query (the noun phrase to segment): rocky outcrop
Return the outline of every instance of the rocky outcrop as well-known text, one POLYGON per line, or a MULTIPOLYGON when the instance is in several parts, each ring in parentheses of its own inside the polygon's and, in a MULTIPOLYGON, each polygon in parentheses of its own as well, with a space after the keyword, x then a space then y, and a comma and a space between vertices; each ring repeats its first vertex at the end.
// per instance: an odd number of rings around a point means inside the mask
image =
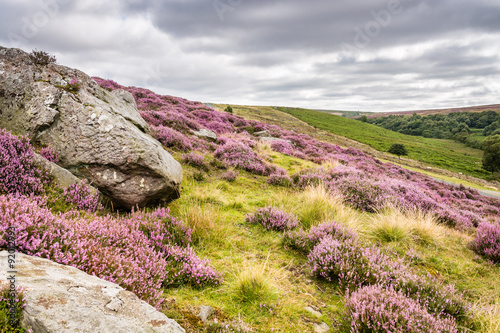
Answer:
MULTIPOLYGON (((23 311, 22 326, 26 329, 30 328, 36 333, 84 332, 117 333, 144 333, 148 332, 177 333, 186 332, 176 322, 158 311, 131 292, 125 290, 117 285, 87 274, 73 267, 61 265, 46 259, 16 253, 16 272, 15 285, 23 288, 26 299, 26 306, 23 311)), ((0 274, 3 278, 0 283, 7 283, 6 279, 7 275, 8 252, 3 250, 0 254, 0 274)))
POLYGON ((149 135, 149 126, 140 116, 133 97, 130 93, 122 90, 108 91, 102 88, 87 75, 80 71, 56 64, 44 66, 34 65, 28 54, 18 49, 9 49, 0 47, 0 126, 19 134, 27 133, 36 141, 53 147, 59 155, 59 165, 81 178, 86 177, 104 194, 110 197, 116 206, 129 209, 136 205, 140 207, 163 200, 171 200, 179 197, 180 184, 182 179, 182 170, 180 164, 149 135), (79 89, 69 84, 76 79, 79 89))

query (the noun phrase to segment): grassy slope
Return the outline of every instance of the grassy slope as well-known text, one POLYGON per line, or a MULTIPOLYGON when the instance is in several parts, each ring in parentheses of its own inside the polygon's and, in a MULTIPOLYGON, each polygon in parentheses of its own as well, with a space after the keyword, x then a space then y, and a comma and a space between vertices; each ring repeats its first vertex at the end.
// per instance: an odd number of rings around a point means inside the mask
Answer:
POLYGON ((311 110, 292 108, 278 108, 279 110, 287 113, 319 129, 340 135, 366 144, 380 151, 387 151, 393 143, 402 143, 407 147, 409 154, 409 158, 442 168, 457 172, 461 172, 479 178, 484 178, 488 177, 489 173, 481 169, 481 165, 482 151, 468 147, 463 144, 450 140, 433 139, 406 135, 388 130, 369 124, 358 121, 311 110))
MULTIPOLYGON (((299 215, 309 208, 304 202, 301 192, 272 186, 265 183, 265 178, 240 171, 238 179, 231 184, 218 178, 223 171, 211 168, 203 181, 195 181, 193 175, 199 172, 188 166, 183 166, 185 174, 182 197, 171 205, 172 212, 194 228, 195 250, 202 256, 208 256, 214 267, 226 274, 223 286, 200 290, 187 287, 166 290, 166 313, 177 320, 190 332, 202 332, 206 327, 192 314, 198 305, 211 305, 216 309, 215 315, 218 320, 240 318, 259 332, 312 332, 313 324, 323 321, 329 324, 333 332, 338 332, 334 324, 340 319, 343 307, 343 294, 335 286, 312 278, 308 273, 305 257, 282 246, 280 234, 245 222, 245 215, 269 204, 280 206, 299 215), (249 271, 255 272, 264 279, 270 290, 251 302, 244 302, 238 292, 240 281, 249 271), (303 309, 307 306, 312 306, 324 313, 320 319, 316 318, 303 309)), ((467 246, 472 236, 448 229, 443 238, 430 246, 407 240, 381 244, 389 251, 403 257, 412 248, 420 258, 413 263, 416 270, 434 275, 447 283, 455 283, 472 303, 490 304, 496 302, 500 306, 500 266, 490 264, 473 253, 467 246)), ((364 231, 370 222, 371 215, 349 210, 341 206, 334 209, 333 218, 360 231, 366 242, 372 241, 364 231)), ((307 162, 277 153, 267 151, 269 159, 274 163, 284 168, 291 174, 312 165, 307 162)), ((176 159, 180 160, 180 154, 175 154, 176 159)))

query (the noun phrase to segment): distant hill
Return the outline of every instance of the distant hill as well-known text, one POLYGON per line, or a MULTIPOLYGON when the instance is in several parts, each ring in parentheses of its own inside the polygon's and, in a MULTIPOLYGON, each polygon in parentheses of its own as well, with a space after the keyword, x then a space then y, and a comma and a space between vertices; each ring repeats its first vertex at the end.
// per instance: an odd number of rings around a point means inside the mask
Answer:
MULTIPOLYGON (((491 111, 489 110, 500 112, 500 104, 494 104, 492 105, 488 105, 465 107, 460 108, 438 109, 421 110, 409 111, 396 111, 392 112, 372 113, 366 113, 368 118, 375 118, 392 115, 411 115, 414 113, 424 116, 434 114, 446 114, 458 112, 476 112, 491 111)), ((364 112, 359 114, 365 114, 364 112)))

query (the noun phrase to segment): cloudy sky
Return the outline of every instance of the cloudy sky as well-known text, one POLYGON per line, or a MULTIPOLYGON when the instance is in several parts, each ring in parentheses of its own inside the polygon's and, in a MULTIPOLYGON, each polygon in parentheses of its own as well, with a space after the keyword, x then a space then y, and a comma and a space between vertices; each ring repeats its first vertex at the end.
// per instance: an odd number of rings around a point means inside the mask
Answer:
POLYGON ((0 0, 0 45, 30 51, 35 48, 55 54, 60 64, 78 68, 93 76, 112 79, 121 84, 145 87, 157 92, 205 102, 258 105, 279 105, 341 110, 385 111, 454 107, 500 103, 500 0, 189 0, 0 0))

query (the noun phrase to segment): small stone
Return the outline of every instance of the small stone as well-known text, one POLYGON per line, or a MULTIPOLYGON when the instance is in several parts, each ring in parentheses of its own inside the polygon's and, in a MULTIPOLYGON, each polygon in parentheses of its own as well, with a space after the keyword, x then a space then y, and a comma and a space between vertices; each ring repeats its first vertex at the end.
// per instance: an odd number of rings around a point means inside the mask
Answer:
POLYGON ((197 136, 206 138, 212 141, 216 141, 217 140, 217 136, 216 133, 211 130, 207 129, 201 129, 198 131, 191 130, 193 134, 194 134, 197 136))
POLYGON ((270 137, 271 135, 269 131, 268 130, 264 130, 264 131, 255 132, 254 135, 258 137, 270 137))
POLYGON ((325 323, 323 322, 319 324, 314 324, 313 328, 315 333, 325 333, 329 331, 330 329, 330 327, 325 323))
POLYGON ((314 316, 318 317, 318 318, 322 316, 322 313, 316 310, 309 306, 308 306, 304 308, 306 309, 305 310, 309 312, 314 316))
POLYGON ((208 321, 208 318, 213 314, 214 310, 211 306, 205 306, 203 305, 199 307, 200 311, 198 315, 197 316, 205 323, 209 322, 208 321))

